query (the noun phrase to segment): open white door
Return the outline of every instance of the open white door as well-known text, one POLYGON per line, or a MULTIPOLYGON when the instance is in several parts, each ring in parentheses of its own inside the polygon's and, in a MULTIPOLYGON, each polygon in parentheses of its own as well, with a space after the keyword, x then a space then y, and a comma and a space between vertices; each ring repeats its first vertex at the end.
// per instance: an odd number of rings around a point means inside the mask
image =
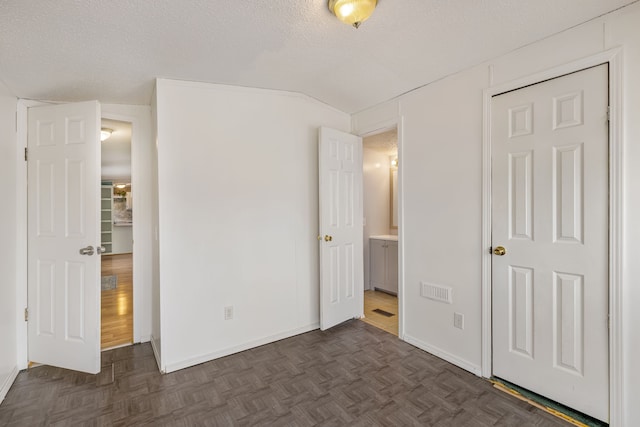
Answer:
POLYGON ((323 331, 346 320, 362 316, 363 276, 363 250, 362 151, 362 138, 353 135, 324 127, 319 130, 319 158, 320 276, 320 326, 323 331))
POLYGON ((100 371, 100 206, 99 202, 100 174, 100 105, 94 101, 80 103, 30 108, 28 114, 28 304, 29 311, 28 328, 29 361, 95 374, 100 371))

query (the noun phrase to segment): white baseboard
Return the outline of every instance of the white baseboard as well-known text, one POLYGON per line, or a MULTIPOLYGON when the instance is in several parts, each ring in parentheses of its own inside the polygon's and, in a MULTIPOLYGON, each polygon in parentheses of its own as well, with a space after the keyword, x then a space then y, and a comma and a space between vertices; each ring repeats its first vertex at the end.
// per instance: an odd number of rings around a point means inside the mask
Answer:
POLYGON ((150 335, 144 335, 143 337, 142 335, 136 343, 144 343, 152 341, 152 336, 150 335))
POLYGON ((319 328, 319 323, 315 323, 310 325, 270 336, 231 347, 218 351, 177 362, 165 365, 165 373, 169 373, 192 366, 243 351, 280 340, 311 331, 319 328))
POLYGON ((403 339, 408 343, 440 358, 448 362, 472 373, 478 376, 482 376, 482 371, 481 366, 474 364, 427 343, 405 334, 403 339))
POLYGON ((16 366, 7 375, 4 379, 0 384, 0 402, 1 404, 14 382, 19 372, 16 366))
POLYGON ((161 360, 159 348, 157 346, 157 340, 151 335, 149 340, 151 344, 154 355, 158 368, 161 373, 165 373, 164 372, 161 365, 161 360))

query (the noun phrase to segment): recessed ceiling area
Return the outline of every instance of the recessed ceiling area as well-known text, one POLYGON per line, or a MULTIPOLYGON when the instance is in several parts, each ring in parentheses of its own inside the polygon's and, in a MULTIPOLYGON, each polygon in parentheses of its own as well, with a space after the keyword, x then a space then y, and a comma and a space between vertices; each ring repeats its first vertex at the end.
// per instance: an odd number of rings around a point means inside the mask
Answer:
POLYGON ((636 0, 455 0, 380 0, 372 16, 357 30, 341 22, 329 11, 326 0, 291 1, 186 0, 182 1, 74 0, 5 0, 0 3, 0 79, 16 97, 56 101, 98 100, 104 103, 149 105, 155 77, 275 89, 300 92, 349 113, 360 111, 411 90, 632 3, 636 0))

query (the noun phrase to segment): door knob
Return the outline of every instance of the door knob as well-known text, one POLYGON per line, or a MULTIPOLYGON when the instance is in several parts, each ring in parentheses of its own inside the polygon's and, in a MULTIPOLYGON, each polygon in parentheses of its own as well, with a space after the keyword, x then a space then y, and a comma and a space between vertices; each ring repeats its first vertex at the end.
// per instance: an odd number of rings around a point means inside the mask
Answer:
POLYGON ((333 236, 325 235, 324 239, 327 243, 328 242, 332 241, 332 237, 333 236))
POLYGON ((80 249, 79 252, 81 255, 86 255, 90 256, 94 254, 94 250, 93 246, 88 246, 80 249))
POLYGON ((500 256, 504 256, 506 253, 506 249, 502 246, 497 246, 493 251, 494 254, 500 256))
POLYGON ((102 253, 106 252, 106 248, 103 246, 98 246, 96 249, 98 254, 102 254, 102 253))

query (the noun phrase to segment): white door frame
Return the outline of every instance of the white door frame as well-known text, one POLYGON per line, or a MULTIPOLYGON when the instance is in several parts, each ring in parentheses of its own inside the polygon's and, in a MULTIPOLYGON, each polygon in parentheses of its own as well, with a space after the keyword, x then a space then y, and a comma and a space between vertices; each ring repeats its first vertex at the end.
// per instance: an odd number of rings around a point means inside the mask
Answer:
POLYGON ((483 135, 482 186, 482 358, 482 375, 487 378, 492 376, 492 331, 491 326, 492 310, 491 232, 491 102, 492 96, 534 84, 608 62, 609 68, 609 98, 610 112, 609 135, 609 309, 610 319, 609 342, 609 396, 610 422, 612 426, 619 425, 623 418, 622 398, 623 394, 622 359, 622 294, 623 226, 622 196, 623 192, 623 161, 622 126, 623 109, 622 88, 622 48, 616 48, 516 80, 486 89, 483 94, 483 135))
MULTIPOLYGON (((132 227, 132 237, 134 242, 132 252, 133 262, 132 266, 133 270, 132 281, 133 303, 133 343, 138 343, 149 339, 143 340, 141 334, 140 320, 144 317, 143 302, 145 297, 150 301, 150 295, 145 295, 143 284, 143 261, 142 257, 141 244, 144 240, 141 230, 142 222, 139 215, 137 221, 135 212, 132 227), (139 242, 136 247, 135 241, 139 242)), ((102 109, 102 118, 126 122, 130 123, 132 132, 131 143, 131 186, 134 199, 138 199, 137 194, 141 193, 140 176, 137 165, 137 157, 140 152, 139 145, 143 143, 138 136, 141 132, 140 129, 139 117, 126 114, 113 113, 108 107, 102 109)))
MULTIPOLYGON (((404 242, 403 213, 404 209, 403 180, 403 159, 402 154, 403 116, 397 116, 395 118, 375 123, 364 128, 359 129, 357 135, 363 138, 381 133, 395 128, 397 129, 398 159, 399 164, 397 181, 398 201, 398 292, 397 296, 398 300, 398 337, 403 340, 405 327, 404 322, 404 311, 405 307, 404 298, 404 242)), ((359 292, 365 292, 363 287, 359 292)))
MULTIPOLYGON (((23 316, 24 310, 28 306, 27 278, 27 167, 24 158, 24 150, 27 146, 27 129, 28 109, 35 106, 53 104, 34 100, 18 99, 16 121, 17 144, 16 191, 16 233, 17 237, 16 254, 16 310, 17 324, 16 331, 17 369, 22 370, 28 368, 28 328, 23 316)), ((136 227, 134 219, 133 234, 134 242, 138 241, 133 250, 133 276, 134 288, 133 339, 134 343, 150 341, 150 325, 146 325, 150 316, 150 293, 147 284, 150 280, 150 274, 144 254, 150 252, 151 230, 146 230, 141 226, 136 227)), ((145 120, 138 106, 132 106, 101 104, 101 113, 103 118, 125 121, 132 123, 132 186, 138 185, 139 192, 145 191, 141 182, 148 184, 140 163, 148 144, 145 138, 150 137, 145 120)), ((141 197, 137 197, 137 206, 142 207, 141 197)), ((145 218, 138 214, 143 223, 145 218)))

